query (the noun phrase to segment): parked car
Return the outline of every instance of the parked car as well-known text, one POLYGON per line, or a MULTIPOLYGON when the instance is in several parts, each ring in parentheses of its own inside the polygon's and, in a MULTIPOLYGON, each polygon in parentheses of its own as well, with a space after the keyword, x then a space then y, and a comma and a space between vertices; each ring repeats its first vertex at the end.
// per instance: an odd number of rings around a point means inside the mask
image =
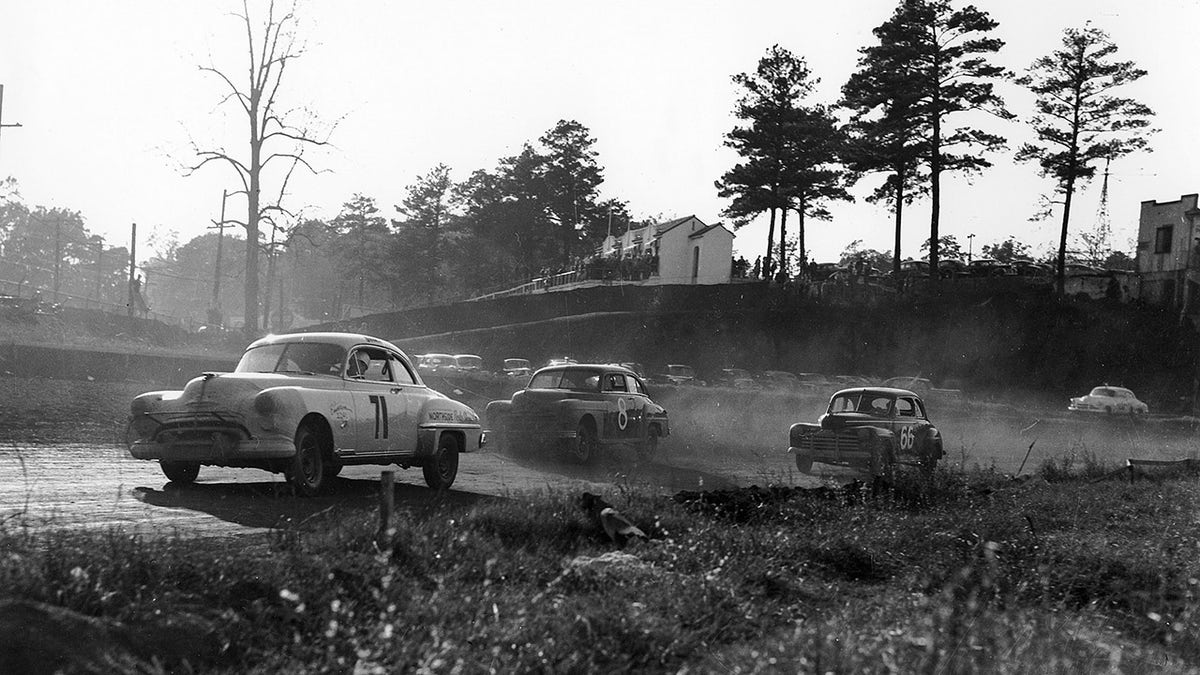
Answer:
POLYGON ((506 358, 503 362, 503 372, 507 377, 522 378, 529 377, 532 373, 531 365, 529 360, 521 358, 506 358))
POLYGON ((1018 259, 1013 261, 1012 265, 1014 270, 1018 276, 1027 277, 1037 279, 1044 279, 1054 276, 1054 271, 1051 266, 1026 259, 1018 259))
POLYGON ((617 364, 628 369, 635 373, 639 377, 645 378, 645 371, 643 365, 637 362, 622 362, 617 364))
POLYGON ((483 360, 480 356, 471 354, 456 354, 453 358, 453 369, 462 372, 468 373, 481 371, 483 367, 483 360))
POLYGON ((262 337, 248 346, 232 374, 209 372, 190 380, 183 390, 146 392, 133 399, 127 434, 128 450, 135 459, 157 460, 171 482, 192 483, 203 466, 250 467, 285 474, 298 493, 307 497, 321 492, 344 465, 372 464, 422 467, 426 483, 434 489, 450 488, 456 477, 460 453, 478 450, 483 443, 481 423, 473 409, 426 387, 407 356, 391 343, 366 335, 342 333, 302 333, 262 337))
POLYGON ((938 262, 938 269, 940 278, 954 278, 968 275, 967 265, 963 261, 955 259, 940 259, 938 262))
POLYGON ((757 387, 758 384, 751 373, 745 369, 735 368, 727 368, 719 371, 717 376, 712 383, 715 386, 720 386, 741 389, 751 389, 757 387))
POLYGON ((435 373, 439 371, 444 371, 451 368, 455 363, 454 356, 446 353, 429 353, 421 355, 417 364, 417 368, 428 373, 435 373))
POLYGON ((1127 414, 1135 416, 1148 414, 1149 409, 1147 404, 1139 400, 1131 390, 1121 387, 1105 385, 1093 388, 1088 395, 1071 398, 1068 409, 1073 412, 1102 413, 1111 415, 1116 414, 1127 414))
POLYGON ((617 365, 569 364, 542 368, 533 375, 525 389, 517 392, 508 400, 491 401, 487 406, 488 436, 495 447, 514 450, 552 448, 562 452, 579 463, 587 463, 603 448, 615 446, 633 446, 649 456, 657 450, 661 439, 669 435, 667 411, 651 400, 644 382, 630 370, 617 365))
POLYGON ((661 373, 654 375, 652 379, 656 383, 675 386, 692 385, 704 385, 705 383, 697 378, 694 368, 688 365, 680 364, 667 364, 661 373))
POLYGON ((905 260, 900 263, 900 276, 905 279, 926 278, 930 277, 930 263, 926 260, 905 260))
POLYGON ((818 263, 814 266, 810 267, 810 276, 812 281, 823 281, 828 279, 838 271, 846 269, 837 263, 828 262, 818 263))
POLYGON ((946 387, 937 387, 927 378, 912 376, 898 376, 884 380, 881 386, 906 389, 916 392, 926 400, 936 400, 944 403, 953 402, 961 402, 966 398, 962 389, 946 387))
POLYGON ((967 272, 969 276, 978 277, 1011 276, 1015 275, 1016 271, 1009 264, 990 258, 979 258, 969 262, 967 266, 967 272))
POLYGON ((916 465, 930 472, 944 454, 942 438, 939 431, 929 419, 923 399, 912 391, 887 387, 858 387, 838 391, 831 398, 827 411, 814 423, 797 423, 790 427, 788 452, 794 456, 798 471, 810 474, 815 463, 847 467, 866 472, 875 477, 888 477, 898 465, 916 465))
POLYGON ((1064 264, 1064 276, 1079 276, 1094 275, 1101 276, 1109 273, 1101 268, 1081 263, 1069 262, 1064 264))
POLYGON ((801 389, 801 384, 799 378, 794 374, 789 372, 776 370, 769 370, 761 373, 758 379, 762 387, 768 389, 787 391, 795 391, 801 389))

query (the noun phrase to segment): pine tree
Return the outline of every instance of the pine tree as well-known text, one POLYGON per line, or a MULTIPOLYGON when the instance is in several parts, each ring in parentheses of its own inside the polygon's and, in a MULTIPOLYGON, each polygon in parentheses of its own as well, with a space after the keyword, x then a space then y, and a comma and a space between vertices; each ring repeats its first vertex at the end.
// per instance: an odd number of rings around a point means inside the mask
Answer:
POLYGON ((1042 175, 1055 181, 1055 194, 1061 195, 1063 207, 1060 238, 1056 264, 1056 286, 1059 293, 1063 293, 1066 249, 1072 201, 1077 184, 1091 179, 1095 174, 1094 162, 1107 161, 1148 147, 1148 137, 1157 130, 1149 128, 1152 110, 1133 99, 1112 95, 1113 89, 1140 79, 1147 73, 1129 61, 1111 60, 1118 48, 1105 32, 1092 28, 1064 30, 1062 48, 1036 60, 1017 82, 1028 88, 1037 96, 1036 111, 1030 122, 1037 134, 1037 143, 1024 143, 1015 157, 1020 161, 1037 161, 1042 175))

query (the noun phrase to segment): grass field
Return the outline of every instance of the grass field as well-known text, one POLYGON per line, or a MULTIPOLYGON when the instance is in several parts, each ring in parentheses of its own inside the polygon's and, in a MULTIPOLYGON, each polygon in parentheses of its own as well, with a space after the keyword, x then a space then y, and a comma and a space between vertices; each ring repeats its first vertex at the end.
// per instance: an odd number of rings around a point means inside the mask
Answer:
POLYGON ((106 664, 127 672, 167 672, 186 659, 195 672, 947 672, 1186 672, 1200 668, 1200 496, 1197 471, 1182 470, 1137 481, 1095 480, 1113 468, 1099 461, 1062 461, 1042 466, 1039 476, 1020 481, 983 470, 962 474, 939 471, 930 482, 903 476, 893 488, 875 493, 864 487, 760 488, 654 496, 619 490, 604 495, 651 537, 620 550, 577 505, 577 494, 550 492, 459 506, 433 504, 401 514, 386 544, 378 546, 376 513, 313 518, 297 527, 276 532, 261 546, 182 538, 151 539, 112 533, 35 535, 7 526, 0 531, 0 597, 40 602, 120 623, 143 643, 106 664), (188 635, 183 651, 149 649, 164 629, 188 635))

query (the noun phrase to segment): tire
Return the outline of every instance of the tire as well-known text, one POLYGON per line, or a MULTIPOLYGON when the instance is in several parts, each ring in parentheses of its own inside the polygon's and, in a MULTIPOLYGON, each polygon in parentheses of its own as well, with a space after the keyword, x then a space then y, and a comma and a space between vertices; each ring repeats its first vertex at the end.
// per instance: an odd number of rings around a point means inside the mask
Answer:
POLYGON ((429 487, 436 490, 448 489, 453 483, 456 477, 459 463, 459 449, 457 439, 451 434, 443 432, 440 436, 436 452, 422 466, 423 474, 426 482, 429 487))
POLYGON ((658 452, 661 435, 659 426, 655 425, 651 425, 648 429, 646 438, 643 443, 642 448, 642 453, 644 457, 649 458, 654 457, 658 452))
POLYGON ((192 484, 197 478, 200 468, 200 464, 196 462, 160 460, 160 467, 164 474, 170 482, 182 484, 192 484))
POLYGON ((320 493, 325 486, 329 477, 322 438, 314 429, 306 425, 298 430, 294 442, 296 451, 286 472, 287 479, 293 486, 298 495, 305 497, 313 497, 320 493))
POLYGON ((597 441, 594 430, 585 423, 581 422, 578 428, 576 437, 570 440, 568 447, 568 451, 574 461, 579 464, 585 464, 589 463, 595 454, 597 441))
POLYGON ((811 474, 813 464, 812 459, 801 454, 797 453, 795 456, 796 465, 799 472, 803 474, 811 474))

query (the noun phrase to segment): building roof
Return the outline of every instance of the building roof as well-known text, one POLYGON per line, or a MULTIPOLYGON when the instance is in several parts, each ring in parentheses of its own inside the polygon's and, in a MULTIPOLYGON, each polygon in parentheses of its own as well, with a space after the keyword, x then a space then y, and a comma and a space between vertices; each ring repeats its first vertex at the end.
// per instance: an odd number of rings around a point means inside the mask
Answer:
POLYGON ((662 223, 657 226, 656 234, 660 236, 672 229, 683 223, 693 219, 698 219, 693 215, 689 215, 689 216, 672 220, 662 223))
POLYGON ((707 226, 691 234, 688 238, 696 238, 701 237, 713 230, 719 228, 724 228, 723 223, 718 223, 711 225, 707 226))

